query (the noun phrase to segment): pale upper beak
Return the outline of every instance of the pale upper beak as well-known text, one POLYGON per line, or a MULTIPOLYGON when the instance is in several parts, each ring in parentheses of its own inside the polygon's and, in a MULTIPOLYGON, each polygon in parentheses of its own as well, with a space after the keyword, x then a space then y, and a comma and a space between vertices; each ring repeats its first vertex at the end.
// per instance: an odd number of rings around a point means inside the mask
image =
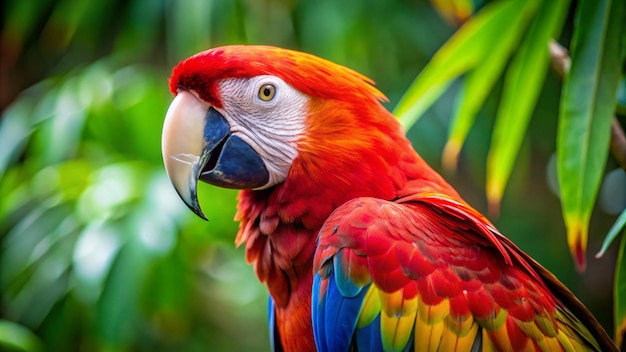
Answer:
POLYGON ((229 123, 214 107, 196 97, 193 93, 184 90, 179 92, 168 109, 164 123, 162 137, 162 151, 165 168, 174 187, 185 204, 201 218, 206 219, 200 207, 197 196, 197 183, 199 179, 221 187, 243 189, 252 189, 265 185, 269 179, 269 174, 260 155, 239 137, 231 134, 229 123))

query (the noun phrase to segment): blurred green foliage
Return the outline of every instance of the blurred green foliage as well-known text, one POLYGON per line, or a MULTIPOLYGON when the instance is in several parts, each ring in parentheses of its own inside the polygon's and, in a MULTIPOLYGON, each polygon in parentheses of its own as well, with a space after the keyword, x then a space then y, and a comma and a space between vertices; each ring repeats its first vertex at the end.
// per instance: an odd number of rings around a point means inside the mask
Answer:
MULTIPOLYGON (((0 62, 0 243, 0 349, 30 351, 120 351, 267 350, 266 293, 243 258, 243 249, 234 249, 236 192, 206 186, 199 189, 208 224, 194 217, 178 198, 165 175, 160 156, 160 130, 171 96, 166 88, 171 67, 185 57, 213 46, 240 43, 268 44, 298 49, 347 65, 373 78, 390 99, 392 108, 432 55, 455 30, 454 23, 445 21, 426 0, 379 1, 289 0, 118 0, 114 1, 50 0, 14 0, 3 2, 0 62)), ((549 74, 516 165, 496 223, 500 230, 554 273, 580 297, 611 332, 611 290, 615 254, 590 262, 586 274, 575 275, 565 242, 558 197, 549 189, 555 179, 553 158, 555 139, 559 79, 549 74)), ((488 98, 467 140, 457 175, 447 175, 465 198, 482 212, 487 208, 483 195, 485 162, 498 93, 488 98)), ((454 83, 409 133, 417 150, 437 168, 446 136, 456 87, 454 83)), ((597 211, 592 220, 590 248, 593 252, 619 211, 597 211)), ((572 31, 570 18, 563 36, 572 31)))

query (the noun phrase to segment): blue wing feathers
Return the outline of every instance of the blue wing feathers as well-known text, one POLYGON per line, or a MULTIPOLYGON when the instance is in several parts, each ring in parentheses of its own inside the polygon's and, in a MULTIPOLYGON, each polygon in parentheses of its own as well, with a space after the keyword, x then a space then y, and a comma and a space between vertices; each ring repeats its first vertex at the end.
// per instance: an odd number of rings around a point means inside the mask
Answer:
POLYGON ((324 327, 324 312, 326 296, 326 291, 321 289, 322 281, 327 280, 322 278, 320 275, 316 274, 314 277, 312 292, 312 303, 311 307, 312 315, 312 320, 315 343, 318 351, 327 351, 326 341, 324 327))
MULTIPOLYGON (((357 286, 352 284, 347 285, 349 291, 356 294, 351 297, 344 296, 340 288, 341 276, 335 276, 336 272, 332 271, 329 277, 324 278, 316 274, 314 278, 312 305, 312 313, 314 333, 316 344, 319 351, 348 351, 353 341, 357 323, 365 295, 369 286, 362 287, 357 290, 357 286)), ((380 326, 378 323, 378 338, 380 341, 380 326)))
POLYGON ((355 338, 357 346, 359 351, 382 351, 382 341, 380 329, 380 315, 378 315, 370 324, 362 328, 358 328, 355 333, 355 338))
POLYGON ((365 291, 362 290, 363 293, 354 297, 344 297, 340 291, 333 273, 329 278, 329 285, 326 296, 326 306, 325 327, 327 335, 327 339, 332 337, 332 343, 329 344, 333 350, 340 351, 346 351, 350 345, 361 308, 365 291))

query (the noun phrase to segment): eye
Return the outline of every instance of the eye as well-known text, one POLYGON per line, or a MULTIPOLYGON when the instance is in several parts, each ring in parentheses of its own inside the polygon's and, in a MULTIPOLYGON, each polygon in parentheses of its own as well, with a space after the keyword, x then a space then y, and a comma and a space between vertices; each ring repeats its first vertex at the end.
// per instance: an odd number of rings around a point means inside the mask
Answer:
POLYGON ((276 87, 272 84, 263 84, 259 89, 258 96, 261 100, 266 102, 270 101, 275 97, 276 91, 276 87))

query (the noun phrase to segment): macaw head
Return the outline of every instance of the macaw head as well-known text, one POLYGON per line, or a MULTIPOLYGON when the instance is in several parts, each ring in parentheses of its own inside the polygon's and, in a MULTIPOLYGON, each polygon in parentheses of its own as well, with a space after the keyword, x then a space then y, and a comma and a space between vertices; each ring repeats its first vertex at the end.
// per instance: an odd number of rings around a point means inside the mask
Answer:
POLYGON ((370 149, 383 148, 365 134, 380 133, 387 136, 404 135, 399 125, 380 103, 385 97, 372 85, 372 81, 355 71, 309 54, 268 46, 225 46, 199 53, 181 62, 174 68, 170 81, 170 90, 175 96, 165 118, 162 139, 162 150, 166 170, 176 190, 185 203, 198 215, 204 218, 197 199, 197 180, 222 187, 240 189, 263 190, 284 183, 291 173, 334 172, 322 166, 324 160, 332 159, 347 166, 359 162, 357 154, 364 145, 370 149), (293 167, 296 160, 308 165, 306 169, 293 167), (350 155, 342 159, 339 155, 350 155))

